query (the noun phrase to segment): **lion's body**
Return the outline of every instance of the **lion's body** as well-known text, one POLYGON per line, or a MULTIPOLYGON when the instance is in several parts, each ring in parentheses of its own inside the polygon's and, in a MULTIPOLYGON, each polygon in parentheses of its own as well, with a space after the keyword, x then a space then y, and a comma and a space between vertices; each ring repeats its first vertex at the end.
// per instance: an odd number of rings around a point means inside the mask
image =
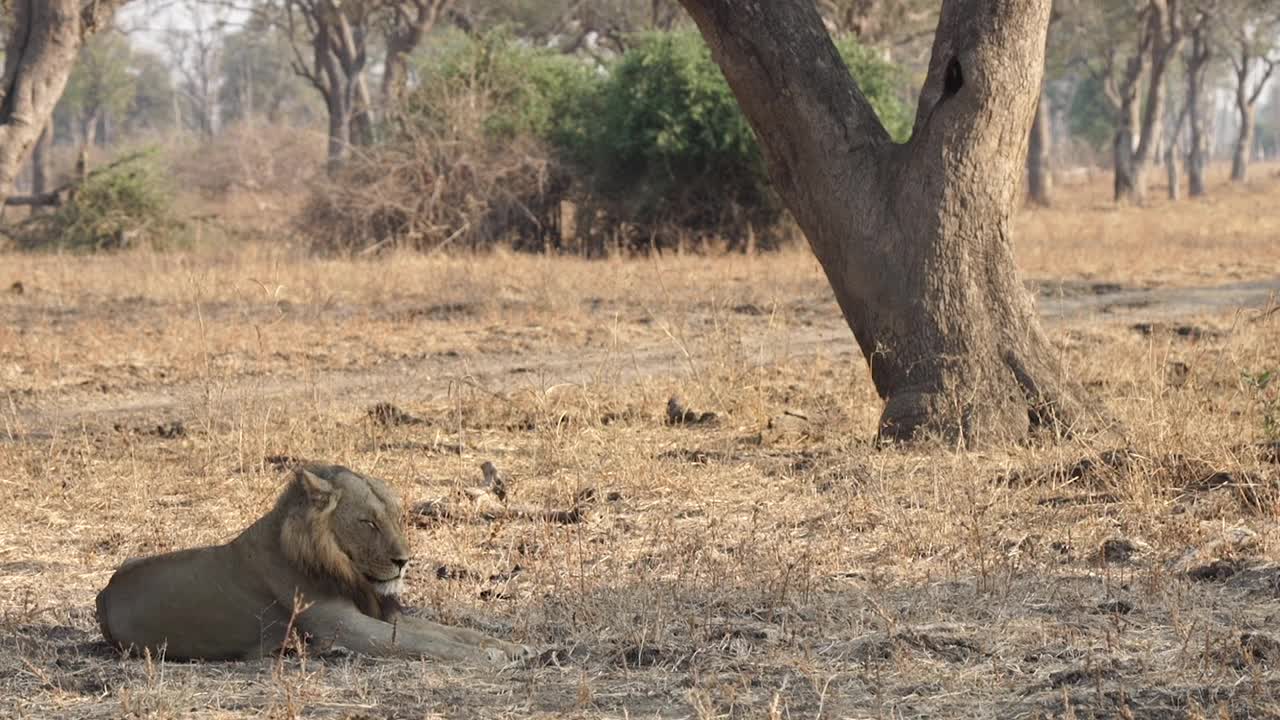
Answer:
POLYGON ((229 543, 127 561, 97 597, 98 620, 105 638, 118 646, 177 659, 226 660, 256 658, 279 650, 291 625, 312 640, 370 654, 433 657, 452 660, 497 659, 524 654, 524 649, 465 629, 449 628, 400 614, 394 595, 399 589, 408 560, 406 544, 399 526, 400 506, 393 493, 380 482, 336 466, 313 466, 299 470, 272 510, 229 543))

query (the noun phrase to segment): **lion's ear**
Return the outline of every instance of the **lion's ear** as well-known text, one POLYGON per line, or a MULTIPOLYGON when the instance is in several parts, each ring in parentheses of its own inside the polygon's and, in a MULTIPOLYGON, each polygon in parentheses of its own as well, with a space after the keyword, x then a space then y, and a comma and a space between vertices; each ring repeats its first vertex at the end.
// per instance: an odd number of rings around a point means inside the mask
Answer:
POLYGON ((333 511, 336 507, 338 499, 338 492, 330 481, 315 474, 302 467, 298 472, 299 481, 307 496, 313 508, 317 510, 323 515, 333 511))

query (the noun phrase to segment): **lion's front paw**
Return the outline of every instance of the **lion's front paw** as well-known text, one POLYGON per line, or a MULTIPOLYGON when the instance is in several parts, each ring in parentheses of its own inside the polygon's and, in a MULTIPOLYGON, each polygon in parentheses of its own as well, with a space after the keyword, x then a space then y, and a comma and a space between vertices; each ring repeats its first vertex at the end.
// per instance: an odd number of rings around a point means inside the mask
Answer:
POLYGON ((493 641, 486 644, 484 650, 491 663, 503 665, 521 663, 534 656, 533 650, 527 646, 501 641, 493 641))

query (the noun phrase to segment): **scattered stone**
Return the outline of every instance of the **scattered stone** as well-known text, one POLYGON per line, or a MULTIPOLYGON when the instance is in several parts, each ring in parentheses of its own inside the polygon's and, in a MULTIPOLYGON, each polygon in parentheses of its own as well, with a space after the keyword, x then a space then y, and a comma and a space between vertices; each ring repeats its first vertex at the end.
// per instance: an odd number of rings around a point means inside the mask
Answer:
POLYGON ((20 295, 24 294, 25 290, 24 284, 20 281, 15 281, 10 285, 9 290, 10 293, 16 295, 20 295))
POLYGON ((1119 537, 1106 539, 1102 544, 1099 553, 1101 560, 1108 563, 1124 563, 1129 561, 1141 551, 1138 545, 1126 538, 1119 537))
POLYGON ((678 396, 672 395, 668 401, 666 411, 666 425, 687 425, 707 423, 716 420, 716 414, 712 412, 697 412, 686 407, 678 396))
POLYGON ((423 423, 422 420, 407 413, 391 403, 381 402, 368 409, 367 414, 374 422, 385 427, 389 427, 423 423))
POLYGON ((475 575, 470 571, 464 568, 456 567, 445 565, 440 565, 436 571, 436 577, 440 580, 465 580, 474 579, 475 575))
POLYGON ((1191 580, 1199 582, 1219 582, 1229 579, 1241 570, 1239 561, 1227 559, 1218 559, 1207 564, 1193 568, 1187 571, 1187 575, 1191 580))
POLYGON ((151 433, 163 439, 178 439, 186 436, 187 432, 184 423, 180 420, 174 420, 157 425, 151 433))

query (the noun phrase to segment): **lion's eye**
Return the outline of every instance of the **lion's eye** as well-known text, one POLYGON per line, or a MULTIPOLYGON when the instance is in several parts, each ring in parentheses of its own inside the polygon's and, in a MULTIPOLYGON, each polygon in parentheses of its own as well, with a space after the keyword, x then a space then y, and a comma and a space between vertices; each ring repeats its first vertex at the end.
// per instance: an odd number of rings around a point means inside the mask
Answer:
POLYGON ((366 519, 361 522, 372 530, 377 530, 378 528, 376 521, 366 519))

